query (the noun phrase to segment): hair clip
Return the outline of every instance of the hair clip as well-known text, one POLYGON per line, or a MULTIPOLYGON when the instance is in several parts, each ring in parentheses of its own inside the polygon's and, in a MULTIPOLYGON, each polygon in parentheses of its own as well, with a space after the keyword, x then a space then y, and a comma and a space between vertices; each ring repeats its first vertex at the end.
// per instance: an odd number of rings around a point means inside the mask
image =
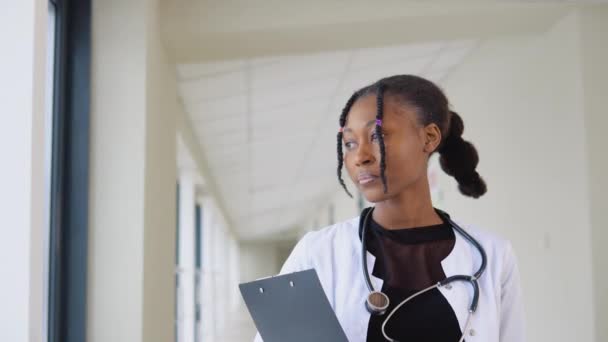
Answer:
POLYGON ((340 127, 339 130, 340 133, 342 133, 344 129, 344 127, 340 127))
POLYGON ((382 120, 380 119, 376 119, 376 125, 378 126, 382 126, 382 120))

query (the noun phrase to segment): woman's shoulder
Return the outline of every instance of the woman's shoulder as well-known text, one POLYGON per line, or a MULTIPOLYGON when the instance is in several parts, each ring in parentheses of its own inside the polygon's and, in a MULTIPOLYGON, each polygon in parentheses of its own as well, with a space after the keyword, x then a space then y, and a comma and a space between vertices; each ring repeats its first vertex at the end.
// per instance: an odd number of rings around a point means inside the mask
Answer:
POLYGON ((302 239, 306 239, 307 245, 313 248, 323 248, 336 243, 345 243, 347 239, 351 239, 356 235, 358 230, 359 216, 358 216, 337 223, 320 228, 320 229, 307 232, 302 239))
POLYGON ((485 227, 481 227, 477 225, 461 223, 454 221, 460 226, 476 240, 481 244, 488 255, 489 258, 502 260, 503 262, 506 260, 514 262, 515 257, 511 241, 499 233, 485 227))
POLYGON ((343 251, 351 246, 355 246, 354 242, 357 238, 358 221, 358 217, 327 226, 321 229, 307 232, 298 242, 283 266, 281 270, 281 274, 312 268, 322 261, 337 250, 343 251))

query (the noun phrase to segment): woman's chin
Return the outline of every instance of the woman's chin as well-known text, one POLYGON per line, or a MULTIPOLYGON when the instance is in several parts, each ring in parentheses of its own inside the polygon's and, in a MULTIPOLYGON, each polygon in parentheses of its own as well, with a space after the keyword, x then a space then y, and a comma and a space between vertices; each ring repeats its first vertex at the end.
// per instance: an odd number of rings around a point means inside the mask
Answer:
POLYGON ((389 194, 385 194, 382 187, 376 188, 365 188, 359 187, 359 190, 367 201, 371 203, 377 203, 386 200, 389 194))

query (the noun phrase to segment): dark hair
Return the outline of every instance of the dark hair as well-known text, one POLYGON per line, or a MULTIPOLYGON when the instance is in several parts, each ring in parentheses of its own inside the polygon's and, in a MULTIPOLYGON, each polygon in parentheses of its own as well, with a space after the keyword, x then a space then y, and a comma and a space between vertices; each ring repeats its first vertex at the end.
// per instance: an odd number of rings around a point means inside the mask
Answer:
MULTIPOLYGON (((461 117, 456 113, 450 110, 448 101, 442 90, 433 83, 423 78, 412 75, 397 75, 382 79, 357 91, 350 97, 342 111, 339 122, 341 128, 345 126, 347 116, 352 106, 359 98, 369 95, 376 95, 377 101, 377 119, 382 120, 384 112, 384 95, 391 96, 402 104, 411 106, 417 110, 419 123, 425 126, 434 123, 438 126, 442 134, 442 139, 436 151, 440 153, 440 164, 443 170, 457 180, 460 192, 466 196, 477 198, 486 193, 487 189, 486 184, 476 170, 479 160, 478 154, 474 146, 462 138, 464 127, 461 117)), ((385 147, 380 125, 375 125, 381 154, 380 169, 385 194, 387 190, 387 184, 385 174, 386 165, 385 154, 385 147)), ((338 180, 348 195, 352 197, 342 178, 343 155, 342 148, 342 140, 343 134, 341 130, 337 136, 338 164, 338 180)))

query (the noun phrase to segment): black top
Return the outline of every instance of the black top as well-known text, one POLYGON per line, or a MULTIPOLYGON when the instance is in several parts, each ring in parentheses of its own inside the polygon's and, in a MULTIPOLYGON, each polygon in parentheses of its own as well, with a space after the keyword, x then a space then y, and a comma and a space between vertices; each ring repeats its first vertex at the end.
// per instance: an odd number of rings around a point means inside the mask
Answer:
MULTIPOLYGON (((446 222, 436 225, 403 229, 388 230, 381 226, 370 216, 366 233, 366 246, 369 252, 376 257, 372 273, 375 277, 383 279, 382 291, 390 298, 390 306, 383 316, 371 315, 368 327, 367 341, 386 341, 382 334, 381 327, 384 321, 393 308, 411 295, 446 278, 441 263, 451 252, 455 243, 454 229, 446 222)), ((386 327, 387 335, 393 339, 401 341, 459 341, 461 333, 457 318, 452 308, 438 289, 434 289, 413 299, 398 310, 392 317, 386 327)), ((360 217, 360 236, 363 221, 370 208, 365 208, 360 217)))

